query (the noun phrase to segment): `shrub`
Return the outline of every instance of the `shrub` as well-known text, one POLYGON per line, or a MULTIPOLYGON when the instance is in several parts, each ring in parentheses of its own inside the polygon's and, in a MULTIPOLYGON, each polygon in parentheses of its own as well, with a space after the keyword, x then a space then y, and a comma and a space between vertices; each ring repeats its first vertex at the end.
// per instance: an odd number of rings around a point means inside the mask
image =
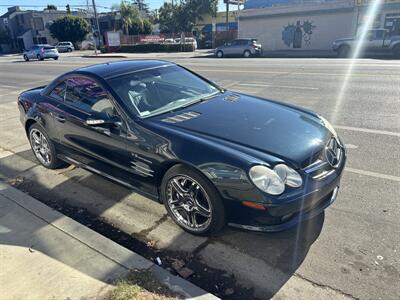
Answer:
POLYGON ((119 52, 138 53, 160 52, 191 52, 195 50, 193 45, 191 44, 182 44, 184 45, 178 44, 139 44, 135 45, 121 45, 119 52))

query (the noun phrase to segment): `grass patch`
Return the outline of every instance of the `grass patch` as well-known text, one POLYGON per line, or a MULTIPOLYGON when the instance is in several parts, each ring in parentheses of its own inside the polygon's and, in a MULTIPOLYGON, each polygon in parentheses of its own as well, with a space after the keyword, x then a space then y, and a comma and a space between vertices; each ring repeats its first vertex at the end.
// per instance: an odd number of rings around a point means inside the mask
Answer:
POLYGON ((153 275, 150 271, 143 271, 135 270, 130 273, 127 278, 118 280, 115 284, 116 288, 112 291, 110 295, 109 300, 176 300, 182 298, 182 296, 178 295, 170 290, 165 286, 160 283, 153 275))

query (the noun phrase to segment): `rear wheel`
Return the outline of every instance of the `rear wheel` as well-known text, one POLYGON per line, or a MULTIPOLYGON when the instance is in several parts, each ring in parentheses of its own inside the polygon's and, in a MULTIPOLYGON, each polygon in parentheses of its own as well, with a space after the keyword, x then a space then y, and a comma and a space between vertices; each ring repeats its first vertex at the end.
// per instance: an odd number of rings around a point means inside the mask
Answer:
POLYGON ((24 53, 23 57, 25 61, 29 61, 29 59, 27 55, 25 54, 24 53))
POLYGON ((55 57, 52 59, 57 60, 58 60, 58 57, 55 57))
POLYGON ((340 47, 337 53, 338 53, 338 57, 341 58, 345 58, 349 57, 350 51, 350 47, 348 45, 344 45, 340 47))
POLYGON ((64 163, 57 158, 57 154, 54 146, 49 137, 45 131, 41 126, 36 123, 31 126, 28 131, 29 139, 31 146, 33 152, 38 161, 45 167, 50 169, 54 169, 60 167, 64 163))
POLYGON ((222 58, 224 55, 222 50, 218 50, 220 51, 217 51, 216 55, 218 58, 222 58))
POLYGON ((245 50, 243 53, 243 57, 247 58, 251 57, 251 52, 249 50, 245 50))
POLYGON ((196 235, 209 235, 218 232, 225 224, 225 212, 222 201, 215 187, 209 181, 196 171, 182 165, 176 165, 167 171, 162 181, 161 188, 161 196, 168 213, 177 225, 181 227, 186 231, 196 235))
POLYGON ((73 49, 69 48, 68 47, 67 52, 72 52, 72 50, 73 49))

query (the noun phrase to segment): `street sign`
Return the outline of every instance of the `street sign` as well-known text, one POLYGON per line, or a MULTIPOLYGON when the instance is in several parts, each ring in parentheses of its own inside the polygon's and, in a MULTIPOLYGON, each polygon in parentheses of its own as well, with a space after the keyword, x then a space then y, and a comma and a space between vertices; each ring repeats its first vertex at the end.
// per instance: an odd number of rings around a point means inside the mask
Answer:
POLYGON ((119 47, 121 43, 120 40, 120 33, 118 32, 114 32, 108 31, 106 34, 107 45, 110 47, 119 47))

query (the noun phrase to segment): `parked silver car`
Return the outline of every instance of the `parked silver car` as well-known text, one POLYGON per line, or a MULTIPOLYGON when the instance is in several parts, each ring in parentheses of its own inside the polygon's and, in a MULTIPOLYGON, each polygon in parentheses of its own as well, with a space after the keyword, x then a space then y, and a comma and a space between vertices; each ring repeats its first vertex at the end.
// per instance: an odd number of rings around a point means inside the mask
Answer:
POLYGON ((258 56, 262 54, 262 45, 258 43, 257 39, 236 39, 221 46, 216 48, 214 52, 216 57, 221 58, 225 56, 242 56, 246 58, 253 56, 258 56))
POLYGON ((36 44, 31 49, 23 51, 23 57, 25 61, 29 61, 30 59, 34 59, 43 60, 47 58, 51 58, 55 60, 57 60, 59 56, 59 52, 58 51, 54 46, 42 44, 36 44))
POLYGON ((74 45, 73 46, 72 42, 64 41, 65 42, 60 42, 55 46, 59 52, 73 52, 71 51, 75 50, 74 45))

